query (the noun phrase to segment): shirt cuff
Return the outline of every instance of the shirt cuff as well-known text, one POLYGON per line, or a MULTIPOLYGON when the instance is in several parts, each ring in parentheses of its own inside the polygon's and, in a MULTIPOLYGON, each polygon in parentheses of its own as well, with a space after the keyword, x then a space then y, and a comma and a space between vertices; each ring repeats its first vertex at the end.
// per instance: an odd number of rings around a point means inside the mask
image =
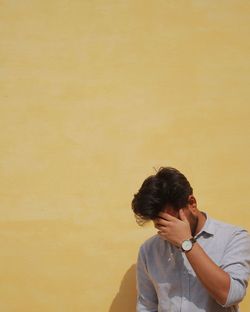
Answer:
POLYGON ((230 288, 228 294, 226 303, 221 307, 229 307, 235 305, 237 305, 244 297, 246 293, 246 289, 244 285, 238 280, 234 279, 230 276, 230 288))

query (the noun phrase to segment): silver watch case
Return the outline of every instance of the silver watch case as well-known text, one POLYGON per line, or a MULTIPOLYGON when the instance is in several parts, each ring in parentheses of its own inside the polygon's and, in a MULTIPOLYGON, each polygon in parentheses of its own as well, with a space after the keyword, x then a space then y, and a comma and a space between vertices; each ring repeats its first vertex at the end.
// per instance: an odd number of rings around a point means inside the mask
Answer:
POLYGON ((190 251, 192 249, 193 245, 196 241, 196 239, 194 238, 190 238, 192 239, 185 240, 182 242, 181 247, 182 251, 185 252, 190 251))

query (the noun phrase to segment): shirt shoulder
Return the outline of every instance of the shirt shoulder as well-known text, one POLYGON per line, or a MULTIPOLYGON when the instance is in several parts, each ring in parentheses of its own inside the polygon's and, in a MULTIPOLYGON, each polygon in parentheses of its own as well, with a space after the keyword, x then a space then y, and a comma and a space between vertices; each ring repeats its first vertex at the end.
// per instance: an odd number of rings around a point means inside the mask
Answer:
POLYGON ((242 248, 249 250, 250 244, 250 236, 247 230, 242 227, 217 220, 213 219, 209 219, 209 230, 212 235, 213 233, 213 238, 211 242, 213 247, 219 252, 223 252, 224 253, 229 250, 234 251, 238 250, 242 248))
POLYGON ((220 235, 233 236, 238 233, 244 233, 247 237, 248 235, 248 231, 242 227, 224 222, 219 220, 214 219, 210 219, 211 224, 212 224, 214 229, 215 235, 220 235))
POLYGON ((151 250, 157 249, 164 243, 163 238, 162 240, 158 234, 157 234, 150 237, 143 242, 140 247, 140 251, 143 251, 147 253, 149 251, 153 251, 151 250))
POLYGON ((141 245, 141 248, 151 248, 151 247, 159 244, 161 239, 157 233, 156 235, 154 235, 145 240, 141 245))

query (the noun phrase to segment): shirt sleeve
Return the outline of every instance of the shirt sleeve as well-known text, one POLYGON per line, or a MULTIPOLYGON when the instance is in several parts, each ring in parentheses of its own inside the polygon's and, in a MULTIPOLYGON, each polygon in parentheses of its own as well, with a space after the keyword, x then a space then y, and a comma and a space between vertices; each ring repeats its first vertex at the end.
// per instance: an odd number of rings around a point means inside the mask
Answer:
POLYGON ((242 301, 246 293, 246 289, 248 285, 248 281, 250 276, 250 237, 247 231, 243 230, 238 230, 233 236, 228 244, 222 260, 221 268, 230 275, 230 289, 228 295, 227 300, 223 307, 229 307, 237 304, 242 301))
POLYGON ((138 257, 137 261, 136 270, 137 304, 136 309, 137 312, 157 312, 158 310, 158 301, 156 292, 153 284, 148 275, 145 258, 145 254, 143 246, 141 246, 138 257))

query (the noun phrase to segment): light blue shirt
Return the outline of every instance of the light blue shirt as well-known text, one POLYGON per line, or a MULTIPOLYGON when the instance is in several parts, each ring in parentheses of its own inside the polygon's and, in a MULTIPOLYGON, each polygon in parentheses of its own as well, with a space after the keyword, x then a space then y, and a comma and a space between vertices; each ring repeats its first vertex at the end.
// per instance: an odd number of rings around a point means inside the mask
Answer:
POLYGON ((234 312, 239 311, 238 303, 242 300, 245 295, 250 273, 250 237, 247 231, 241 228, 212 219, 207 216, 207 220, 202 229, 196 236, 197 241, 211 259, 222 269, 230 275, 230 289, 226 304, 222 306, 213 299, 198 279, 186 257, 185 253, 162 238, 158 235, 152 237, 145 241, 140 248, 137 263, 137 312, 234 312))

